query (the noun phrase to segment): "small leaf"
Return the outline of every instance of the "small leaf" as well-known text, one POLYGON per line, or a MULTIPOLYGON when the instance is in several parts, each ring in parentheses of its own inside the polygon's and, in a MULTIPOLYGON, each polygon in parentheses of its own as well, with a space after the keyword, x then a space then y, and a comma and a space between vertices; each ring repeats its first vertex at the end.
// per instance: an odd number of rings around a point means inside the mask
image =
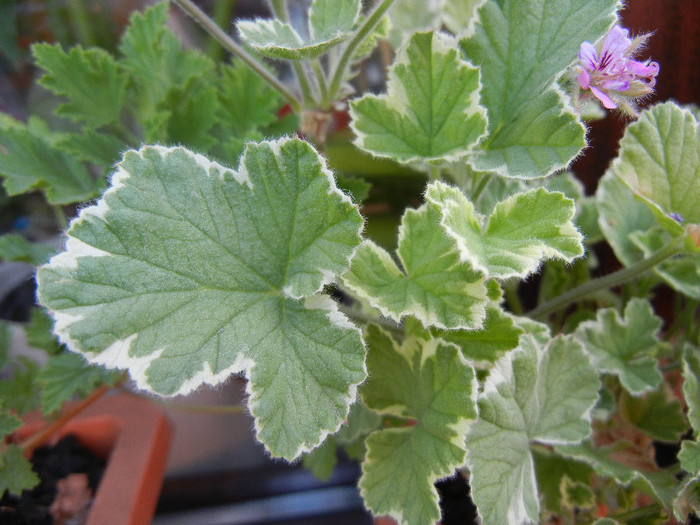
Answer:
POLYGON ((237 26, 241 38, 258 52, 271 58, 295 60, 314 58, 323 54, 349 37, 360 13, 361 4, 360 0, 348 0, 341 2, 333 0, 314 0, 311 5, 309 15, 308 38, 305 38, 289 24, 276 19, 271 20, 259 19, 248 21, 238 21, 237 26))
POLYGON ((20 358, 18 366, 13 370, 13 374, 11 378, 5 377, 0 382, 0 405, 4 409, 14 411, 17 415, 22 416, 36 409, 40 406, 40 392, 36 380, 39 369, 38 363, 25 358, 20 358))
POLYGON ((438 340, 408 339, 400 346, 378 327, 371 325, 367 328, 366 339, 370 348, 368 356, 369 381, 363 386, 362 397, 370 408, 382 414, 395 416, 407 420, 407 425, 373 432, 367 439, 368 452, 362 467, 363 474, 359 482, 360 491, 367 506, 375 515, 389 514, 400 522, 410 525, 422 525, 435 522, 440 516, 437 492, 433 485, 437 479, 451 475, 465 460, 465 435, 471 423, 477 416, 475 402, 477 388, 474 370, 461 357, 458 348, 438 340))
POLYGON ((619 5, 618 0, 572 0, 564 3, 553 0, 488 0, 478 10, 478 19, 472 35, 461 42, 464 53, 471 62, 479 65, 482 75, 482 100, 488 111, 489 138, 479 146, 480 153, 472 162, 477 170, 495 170, 503 175, 522 178, 541 177, 564 167, 575 158, 585 144, 585 130, 566 98, 556 86, 556 80, 573 61, 583 41, 594 41, 604 34, 615 20, 615 12, 619 5))
POLYGON ((677 496, 673 502, 673 509, 675 518, 683 523, 687 522, 690 515, 693 514, 700 518, 700 475, 685 481, 679 490, 677 496))
POLYGON ((672 443, 678 442, 687 429, 687 425, 680 402, 671 395, 662 384, 662 388, 647 393, 642 397, 637 398, 623 392, 619 400, 619 409, 622 416, 628 421, 645 432, 655 440, 672 443))
POLYGON ((549 451, 533 450, 532 452, 535 464, 538 488, 543 497, 543 505, 549 512, 560 513, 563 500, 560 488, 565 479, 571 482, 589 483, 590 475, 593 471, 587 464, 557 455, 549 451))
POLYGON ((30 242, 25 238, 18 234, 6 234, 0 236, 0 261, 15 261, 26 262, 34 265, 38 265, 46 262, 51 255, 55 252, 54 248, 46 244, 30 242))
POLYGON ((69 204, 90 199, 99 193, 98 183, 76 159, 58 150, 54 146, 59 136, 51 132, 43 122, 33 116, 27 125, 15 121, 0 123, 0 175, 4 176, 4 185, 9 195, 16 195, 39 189, 45 192, 48 200, 51 204, 69 204))
POLYGON ((136 12, 131 16, 129 25, 123 35, 119 47, 123 57, 119 63, 133 76, 132 85, 141 113, 141 118, 154 112, 159 102, 163 100, 171 88, 183 87, 192 79, 201 79, 214 70, 214 64, 209 58, 194 50, 183 50, 179 40, 166 26, 168 16, 169 2, 163 1, 145 10, 141 13, 136 12))
POLYGON ((337 463, 337 453, 336 455, 337 443, 333 437, 328 437, 321 445, 308 453, 304 453, 302 461, 304 467, 310 470, 315 477, 322 481, 326 481, 330 478, 337 463))
POLYGON ((56 337, 52 332, 53 325, 53 321, 43 308, 32 308, 30 322, 24 325, 24 331, 27 338, 27 343, 33 348, 41 349, 45 351, 50 355, 54 355, 60 352, 61 347, 56 337))
POLYGON ((698 348, 686 342, 683 357, 683 384, 682 389, 685 402, 688 407, 687 417, 694 431, 696 436, 700 436, 700 352, 698 348))
POLYGON ((620 178, 651 208, 660 224, 676 235, 683 232, 684 228, 669 215, 673 213, 682 217, 684 224, 700 224, 700 210, 696 203, 700 200, 700 128, 692 111, 680 108, 676 103, 667 102, 643 111, 638 120, 628 126, 620 143, 620 153, 611 166, 611 171, 620 178))
POLYGON ((682 468, 687 472, 694 475, 700 474, 700 442, 696 441, 683 440, 681 444, 681 449, 678 455, 682 468))
POLYGON ((494 365, 479 397, 479 418, 467 435, 467 465, 471 472, 472 496, 484 525, 534 523, 539 520, 538 492, 530 443, 534 441, 544 444, 576 443, 586 438, 591 432, 591 411, 598 398, 599 379, 579 343, 570 338, 557 337, 543 347, 531 335, 524 335, 520 340, 519 348, 507 354, 494 365))
POLYGON ((569 262, 583 254, 582 237, 571 220, 575 213, 575 203, 561 194, 540 188, 517 194, 498 204, 483 226, 475 213, 473 205, 459 190, 440 182, 429 184, 426 194, 427 200, 437 207, 442 216, 441 223, 447 232, 457 243, 461 259, 488 276, 498 278, 525 277, 537 269, 542 259, 557 258, 569 262))
POLYGON ((449 47, 439 33, 415 33, 405 46, 398 50, 396 60, 390 70, 387 93, 379 96, 369 94, 350 102, 351 125, 357 137, 354 144, 376 156, 391 158, 401 163, 424 162, 450 162, 466 156, 485 131, 486 123, 484 110, 479 104, 479 71, 459 57, 457 51, 449 47))
POLYGON ((23 490, 32 488, 40 482, 39 478, 32 470, 31 464, 23 455, 22 449, 16 445, 10 444, 0 457, 0 497, 7 491, 12 494, 19 495, 23 490))
POLYGON ((65 401, 72 400, 76 395, 87 396, 95 387, 105 384, 112 384, 118 378, 119 373, 111 372, 100 366, 90 366, 83 357, 74 353, 64 352, 50 358, 44 366, 38 376, 38 381, 41 385, 42 412, 47 415, 59 410, 65 401))
POLYGON ((561 479, 560 489, 563 506, 573 509, 589 509, 595 506, 595 495, 590 485, 588 480, 582 481, 573 481, 566 476, 561 479))
POLYGON ((98 132, 93 130, 84 130, 80 133, 66 133, 56 143, 57 148, 68 153, 78 159, 88 162, 94 163, 104 168, 110 168, 122 157, 122 152, 128 149, 127 145, 120 139, 111 134, 98 132))
POLYGON ((460 347, 465 358, 473 362, 496 362, 504 353, 517 347, 519 342, 519 338, 525 331, 517 327, 512 318, 496 306, 488 306, 486 310, 487 315, 482 328, 473 330, 446 330, 432 329, 431 332, 434 338, 440 338, 447 342, 452 343, 460 347))
POLYGON ((9 435, 17 429, 22 426, 23 422, 21 418, 11 413, 4 410, 0 409, 0 439, 4 438, 4 436, 9 435))
POLYGON ((80 46, 73 47, 67 54, 58 44, 54 45, 39 43, 32 46, 32 52, 38 66, 46 71, 39 81, 41 85, 57 94, 67 98, 68 102, 59 106, 56 113, 94 128, 119 120, 124 102, 128 78, 119 71, 118 64, 110 54, 99 48, 84 49, 80 46))
POLYGON ((622 321, 614 308, 602 309, 598 310, 596 320, 584 322, 577 328, 575 335, 583 344, 592 357, 594 364, 599 371, 617 374, 624 388, 634 396, 641 396, 644 392, 656 389, 662 382, 662 377, 655 355, 661 344, 657 336, 663 321, 654 314, 648 301, 638 298, 634 298, 627 303, 622 321))
POLYGON ((460 328, 471 329, 480 328, 483 323, 487 301, 483 276, 460 261, 453 242, 440 227, 438 214, 431 206, 425 205, 417 210, 407 210, 403 217, 399 233, 398 256, 404 271, 397 266, 386 251, 371 241, 365 241, 354 257, 350 271, 344 277, 344 284, 361 297, 366 299, 384 315, 398 321, 408 315, 416 316, 424 325, 453 329, 460 328))
POLYGON ((83 209, 68 231, 67 249, 38 270, 39 296, 56 320, 55 331, 67 346, 94 362, 112 368, 127 368, 140 387, 166 396, 189 392, 203 383, 217 384, 233 373, 248 371, 250 404, 259 437, 274 455, 292 459, 318 445, 327 434, 335 432, 347 415, 358 384, 364 380, 364 348, 359 332, 339 313, 330 299, 317 293, 348 266, 351 255, 359 243, 362 220, 355 205, 336 188, 331 172, 311 146, 295 138, 248 145, 237 172, 182 148, 147 147, 127 153, 112 178, 112 186, 96 205, 83 209), (305 386, 290 390, 289 384, 305 386))

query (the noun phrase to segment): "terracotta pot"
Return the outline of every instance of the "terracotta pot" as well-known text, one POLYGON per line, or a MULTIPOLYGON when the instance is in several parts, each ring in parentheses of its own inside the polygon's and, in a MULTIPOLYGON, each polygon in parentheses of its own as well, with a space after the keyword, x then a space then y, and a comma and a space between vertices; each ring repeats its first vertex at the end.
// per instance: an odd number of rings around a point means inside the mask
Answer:
MULTIPOLYGON (((90 510, 86 525, 149 525, 152 520, 160 492, 172 430, 171 425, 162 409, 146 399, 130 394, 120 393, 115 395, 106 394, 64 425, 55 435, 55 441, 69 434, 74 434, 79 442, 98 456, 107 459, 106 467, 90 510)), ((39 413, 32 413, 25 418, 25 425, 15 433, 16 438, 23 439, 42 428, 45 424, 39 413)))

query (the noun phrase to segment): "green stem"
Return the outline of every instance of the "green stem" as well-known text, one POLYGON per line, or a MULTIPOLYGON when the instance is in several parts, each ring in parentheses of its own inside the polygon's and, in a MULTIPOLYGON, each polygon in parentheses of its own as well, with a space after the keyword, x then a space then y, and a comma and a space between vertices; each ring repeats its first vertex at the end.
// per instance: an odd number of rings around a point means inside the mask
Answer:
MULTIPOLYGON (((296 60, 292 60, 291 64, 297 78, 302 95, 304 107, 308 108, 316 105, 311 86, 308 80, 308 76, 301 62, 296 60)), ((290 23, 290 19, 283 0, 271 0, 270 4, 274 14, 281 22, 290 23)))
POLYGON ((684 237, 677 237, 666 246, 648 257, 628 267, 594 280, 589 281, 578 287, 571 290, 540 305, 528 313, 529 317, 534 318, 543 317, 550 313, 599 291, 615 287, 640 276, 660 263, 678 253, 682 250, 678 247, 683 241, 684 237))
POLYGON ((296 96, 256 59, 240 46, 202 11, 189 0, 174 0, 175 2, 228 51, 237 56, 242 60, 267 82, 287 100, 293 110, 297 113, 301 113, 301 106, 296 96))
POLYGON ((620 523, 627 523, 633 520, 657 516, 662 509, 661 505, 657 504, 652 504, 621 513, 609 516, 610 518, 619 522, 620 523))
POLYGON ((238 414, 245 413, 246 407, 242 405, 205 405, 182 403, 170 401, 163 401, 162 404, 167 407, 171 407, 178 410, 211 414, 238 414))
POLYGON ((313 68, 316 76, 321 97, 321 105, 325 110, 325 107, 330 105, 332 102, 329 97, 328 86, 326 75, 322 68, 320 61, 318 59, 313 62, 313 68))
POLYGON ((87 47, 94 46, 96 43, 94 32, 90 20, 90 15, 82 1, 84 0, 69 0, 69 6, 72 20, 80 43, 87 47))
POLYGON ((515 280, 512 280, 505 283, 504 284, 503 288, 506 300, 510 306, 512 312, 517 315, 522 315, 524 312, 524 308, 518 294, 518 288, 519 282, 515 280))
POLYGON ((348 43, 344 50, 342 55, 337 64, 334 72, 332 76, 329 92, 330 100, 334 100, 339 92, 346 74, 346 70, 357 48, 371 32, 379 22, 381 18, 392 5, 395 0, 382 0, 372 13, 366 18, 353 37, 348 43))
MULTIPOLYGON (((212 17, 217 26, 222 27, 226 26, 230 20, 236 3, 235 0, 219 0, 215 2, 212 17)), ((206 54, 216 61, 222 61, 223 57, 222 48, 216 40, 210 39, 207 44, 206 49, 206 54)))
POLYGON ((488 173, 483 175, 471 197, 471 200, 474 204, 478 200, 480 196, 486 188, 492 177, 492 173, 488 173))

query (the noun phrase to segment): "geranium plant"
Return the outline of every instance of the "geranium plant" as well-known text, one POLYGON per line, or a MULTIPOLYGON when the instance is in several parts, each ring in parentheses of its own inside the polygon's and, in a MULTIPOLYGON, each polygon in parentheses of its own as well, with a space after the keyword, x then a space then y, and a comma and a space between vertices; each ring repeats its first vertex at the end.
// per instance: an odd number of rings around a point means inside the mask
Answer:
MULTIPOLYGON (((56 384, 57 359, 76 375, 104 374, 102 368, 128 371, 138 388, 163 396, 184 395, 204 384, 217 385, 236 373, 246 377, 256 436, 273 457, 304 461, 321 476, 332 468, 339 445, 361 460, 360 492, 368 510, 410 525, 433 523, 441 518, 434 481, 460 473, 467 476, 480 518, 485 525, 536 523, 556 516, 560 523, 649 523, 656 519, 684 521, 700 509, 700 341, 697 318, 700 295, 700 151, 697 110, 666 102, 641 110, 638 102, 653 91, 660 65, 643 56, 647 35, 633 36, 617 22, 618 0, 448 0, 437 3, 407 0, 312 0, 300 26, 282 0, 270 0, 273 18, 237 21, 235 41, 188 0, 176 1, 236 58, 218 65, 195 50, 185 50, 165 25, 168 7, 164 2, 133 16, 115 56, 99 49, 38 44, 32 48, 44 86, 64 99, 56 114, 73 122, 72 130, 52 129, 38 119, 0 121, 0 172, 9 195, 40 189, 56 207, 90 200, 69 223, 63 249, 37 270, 38 298, 53 320, 52 329, 65 349, 42 372, 45 384, 56 384), (402 213, 394 251, 367 236, 372 221, 361 214, 362 180, 336 177, 322 153, 333 113, 347 109, 356 149, 425 175, 422 202, 402 213), (585 122, 603 108, 625 114, 628 124, 617 155, 591 197, 567 166, 587 147, 585 122), (362 93, 352 81, 359 65, 387 37, 395 51, 383 93, 362 93), (623 268, 616 271, 596 270, 593 244, 608 243, 623 268), (676 296, 675 310, 663 321, 652 301, 657 286, 668 286, 676 296), (680 444, 677 462, 663 468, 653 461, 654 443, 680 444), (540 279, 535 309, 524 311, 518 292, 532 279, 540 279), (295 81, 283 81, 263 60, 288 66, 295 81), (282 103, 293 112, 280 120, 282 103)), ((33 252, 20 238, 1 237, 3 255, 33 252)), ((16 408, 6 402, 2 428, 7 433, 16 425, 16 408)), ((7 446, 3 462, 16 465, 19 455, 7 446)), ((63 397, 46 395, 54 407, 63 397)))

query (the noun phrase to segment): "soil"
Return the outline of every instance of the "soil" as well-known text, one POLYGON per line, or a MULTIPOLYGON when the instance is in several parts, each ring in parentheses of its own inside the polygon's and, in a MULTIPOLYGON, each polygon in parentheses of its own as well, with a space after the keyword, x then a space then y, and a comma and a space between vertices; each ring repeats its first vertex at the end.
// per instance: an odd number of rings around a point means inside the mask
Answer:
POLYGON ((83 524, 91 502, 104 470, 105 462, 80 444, 73 435, 68 435, 55 445, 38 448, 33 455, 33 469, 42 481, 33 489, 25 491, 18 497, 6 493, 0 501, 0 522, 4 525, 59 525, 66 524, 70 521, 71 525, 83 524))

